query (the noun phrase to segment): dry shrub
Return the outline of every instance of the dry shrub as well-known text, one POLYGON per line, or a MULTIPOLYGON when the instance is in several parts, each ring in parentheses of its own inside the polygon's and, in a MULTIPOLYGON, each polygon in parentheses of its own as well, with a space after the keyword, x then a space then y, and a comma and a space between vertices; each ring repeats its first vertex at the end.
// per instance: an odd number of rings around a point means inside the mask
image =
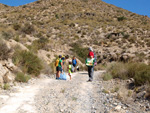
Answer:
POLYGON ((110 74, 114 77, 112 78, 117 78, 126 79, 127 76, 126 76, 128 72, 127 69, 123 63, 119 62, 117 63, 113 63, 109 66, 108 71, 109 73, 110 71, 110 74))
POLYGON ((111 80, 112 79, 112 75, 108 73, 104 73, 106 74, 103 74, 103 80, 106 81, 111 80))
POLYGON ((44 74, 49 75, 52 73, 52 69, 50 65, 48 65, 45 61, 41 61, 43 62, 43 68, 41 72, 44 74))
POLYGON ((116 62, 118 63, 112 63, 109 67, 108 66, 107 73, 110 73, 113 77, 114 78, 126 79, 129 78, 134 78, 135 82, 134 82, 136 86, 144 85, 146 83, 150 83, 150 66, 143 63, 126 63, 116 62))
POLYGON ((34 32, 35 30, 34 26, 28 23, 26 23, 23 27, 22 25, 21 31, 26 34, 30 34, 34 32))
POLYGON ((37 76, 39 75, 43 67, 40 59, 34 54, 28 51, 22 50, 16 50, 13 56, 13 60, 14 64, 20 67, 21 67, 22 71, 25 73, 31 74, 37 76))
POLYGON ((31 77, 28 75, 23 74, 25 73, 19 72, 18 72, 16 76, 15 80, 19 82, 28 82, 28 81, 31 77))

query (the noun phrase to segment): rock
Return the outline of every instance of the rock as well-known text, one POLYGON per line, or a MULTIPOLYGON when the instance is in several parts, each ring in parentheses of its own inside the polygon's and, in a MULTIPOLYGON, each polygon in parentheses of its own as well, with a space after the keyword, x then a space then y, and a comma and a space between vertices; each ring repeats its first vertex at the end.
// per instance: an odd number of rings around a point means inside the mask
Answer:
POLYGON ((12 63, 12 59, 7 59, 9 60, 1 61, 2 65, 6 67, 8 70, 12 71, 17 70, 17 67, 12 63))
POLYGON ((131 79, 127 80, 127 83, 134 83, 134 79, 133 78, 129 78, 131 79))
POLYGON ((3 78, 4 77, 0 76, 0 86, 3 85, 3 78))
POLYGON ((3 77, 4 83, 10 83, 10 82, 14 81, 15 78, 12 73, 8 71, 3 77))
POLYGON ((117 106, 119 104, 117 103, 113 103, 114 106, 117 106))
POLYGON ((6 73, 8 70, 3 66, 2 65, 0 62, 0 76, 2 76, 3 77, 6 73))
POLYGON ((3 77, 8 71, 5 67, 4 68, 0 62, 0 85, 3 85, 4 80, 3 82, 3 77))
POLYGON ((115 111, 120 111, 121 110, 121 106, 119 105, 115 107, 115 111))
POLYGON ((142 97, 143 99, 146 93, 146 91, 143 91, 139 93, 136 95, 136 98, 141 99, 142 97))

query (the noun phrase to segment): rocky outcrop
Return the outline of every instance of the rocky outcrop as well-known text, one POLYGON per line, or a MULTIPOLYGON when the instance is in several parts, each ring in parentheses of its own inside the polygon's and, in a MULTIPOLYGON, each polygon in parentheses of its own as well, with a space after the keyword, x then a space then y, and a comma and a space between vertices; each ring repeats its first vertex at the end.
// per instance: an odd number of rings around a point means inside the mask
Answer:
POLYGON ((20 70, 13 64, 11 59, 7 59, 9 60, 1 61, 0 62, 0 84, 3 85, 5 83, 10 83, 14 81, 15 77, 16 76, 12 73, 15 72, 13 71, 20 70))

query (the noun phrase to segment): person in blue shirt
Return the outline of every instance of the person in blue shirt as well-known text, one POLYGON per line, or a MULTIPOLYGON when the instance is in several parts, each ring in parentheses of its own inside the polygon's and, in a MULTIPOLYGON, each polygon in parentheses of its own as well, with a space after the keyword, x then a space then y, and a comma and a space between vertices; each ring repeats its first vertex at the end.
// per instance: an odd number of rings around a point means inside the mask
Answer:
POLYGON ((73 72, 77 71, 76 70, 77 61, 74 55, 72 61, 73 68, 73 72))

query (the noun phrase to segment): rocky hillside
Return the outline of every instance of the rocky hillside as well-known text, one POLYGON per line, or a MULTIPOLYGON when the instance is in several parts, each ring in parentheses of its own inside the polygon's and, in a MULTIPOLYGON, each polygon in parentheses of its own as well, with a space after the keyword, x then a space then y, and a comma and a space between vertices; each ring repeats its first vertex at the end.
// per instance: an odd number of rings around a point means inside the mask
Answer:
MULTIPOLYGON (((28 74, 36 74, 30 72, 30 70, 22 68, 23 63, 16 60, 21 57, 14 58, 15 52, 18 53, 16 49, 18 45, 25 50, 39 57, 44 60, 44 66, 48 67, 58 54, 63 54, 76 55, 82 62, 87 47, 92 46, 97 54, 98 59, 98 63, 102 63, 114 61, 126 61, 131 60, 149 63, 150 53, 149 49, 150 47, 150 19, 146 16, 142 16, 117 7, 106 3, 100 0, 39 0, 33 3, 17 7, 12 7, 0 4, 0 37, 6 44, 9 49, 12 49, 10 56, 9 58, 1 58, 1 61, 8 61, 8 60, 22 71, 28 74)), ((39 66, 35 69, 41 69, 39 66)), ((1 67, 5 67, 5 64, 1 66, 1 67)), ((4 76, 5 72, 1 75, 4 76)), ((9 72, 13 72, 10 69, 9 72)), ((20 54, 25 54, 20 52, 20 54)), ((50 68, 45 68, 48 70, 50 68)))

